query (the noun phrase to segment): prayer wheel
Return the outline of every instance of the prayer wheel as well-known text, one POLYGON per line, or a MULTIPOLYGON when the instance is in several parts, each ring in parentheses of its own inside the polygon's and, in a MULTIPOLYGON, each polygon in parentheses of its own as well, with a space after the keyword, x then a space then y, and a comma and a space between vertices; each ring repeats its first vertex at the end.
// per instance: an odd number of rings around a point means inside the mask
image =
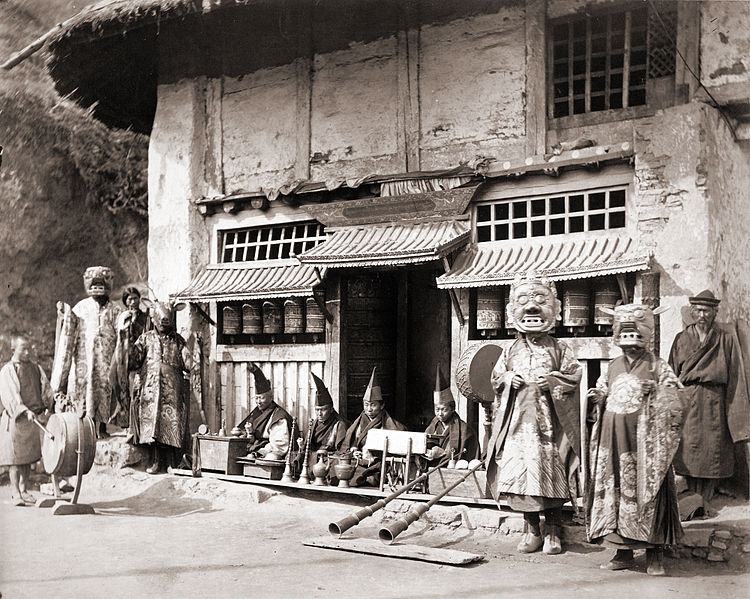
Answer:
POLYGON ((262 306, 263 332, 267 334, 276 334, 281 333, 282 327, 282 318, 281 309, 277 303, 270 301, 265 301, 262 306))
POLYGON ((261 312, 259 303, 255 302, 247 303, 242 305, 242 333, 253 335, 262 333, 263 331, 261 312))
POLYGON ((498 287, 491 287, 487 288, 480 288, 477 292, 477 301, 476 324, 477 330, 484 335, 490 332, 494 333, 503 329, 503 314, 504 304, 502 290, 498 287))
POLYGON ((223 334, 228 335, 235 335, 240 333, 241 329, 241 314, 239 309, 233 306, 225 306, 222 310, 223 321, 222 330, 223 334))
POLYGON ((619 288, 614 277, 605 277, 596 283, 594 293, 594 323, 601 328, 606 327, 611 327, 613 323, 613 315, 606 313, 601 310, 602 307, 613 309, 620 297, 619 288))
POLYGON ((299 298, 289 298, 284 303, 284 332, 288 334, 296 334, 303 333, 305 329, 304 315, 303 310, 303 301, 299 298))
MULTIPOLYGON (((306 301, 306 320, 305 333, 320 334, 325 332, 325 317, 314 297, 309 297, 306 301)), ((319 300, 324 301, 324 292, 314 291, 319 300)))
POLYGON ((579 332, 586 327, 590 323, 589 312, 589 287, 587 283, 582 281, 571 281, 566 285, 563 296, 563 325, 573 332, 579 332))

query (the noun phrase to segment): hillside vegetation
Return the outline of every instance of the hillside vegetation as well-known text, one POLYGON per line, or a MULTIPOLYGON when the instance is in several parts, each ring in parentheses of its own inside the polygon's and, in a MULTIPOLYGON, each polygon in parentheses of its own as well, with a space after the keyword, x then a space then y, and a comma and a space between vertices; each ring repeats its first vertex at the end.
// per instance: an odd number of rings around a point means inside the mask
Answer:
MULTIPOLYGON (((55 324, 55 304, 58 299, 72 304, 84 296, 81 275, 86 266, 100 264, 114 268, 116 292, 128 284, 143 281, 147 275, 147 137, 126 131, 111 130, 91 117, 88 111, 59 96, 45 70, 41 51, 10 71, 0 70, 0 144, 5 148, 0 169, 0 204, 3 216, 0 222, 0 237, 5 241, 0 248, 0 361, 9 358, 9 339, 16 332, 31 335, 42 363, 49 367, 53 351, 55 324)), ((68 0, 0 0, 0 63, 58 23, 78 12, 85 4, 68 0)))

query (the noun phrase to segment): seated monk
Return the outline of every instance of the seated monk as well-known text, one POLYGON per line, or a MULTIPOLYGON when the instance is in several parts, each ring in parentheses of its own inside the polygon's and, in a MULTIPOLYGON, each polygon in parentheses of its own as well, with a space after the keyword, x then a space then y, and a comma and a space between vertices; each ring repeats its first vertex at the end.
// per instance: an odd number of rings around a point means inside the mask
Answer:
POLYGON ((272 389, 268 380, 257 365, 249 363, 255 379, 255 398, 256 406, 251 412, 238 426, 245 429, 249 433, 248 456, 284 460, 289 447, 291 423, 292 419, 285 409, 275 403, 272 389))
MULTIPOLYGON (((316 451, 325 451, 329 453, 334 453, 340 449, 345 437, 348 426, 346 420, 337 413, 333 406, 333 400, 323 381, 313 373, 311 374, 316 386, 315 413, 317 418, 313 421, 309 444, 309 464, 310 468, 316 463, 316 451)), ((297 471, 301 472, 303 456, 300 452, 297 457, 297 471)))
POLYGON ((434 394, 434 408, 435 416, 424 431, 428 436, 428 445, 432 444, 425 453, 427 467, 435 467, 444 456, 450 456, 451 450, 456 460, 462 459, 469 461, 479 458, 479 450, 476 437, 469 427, 455 412, 455 401, 449 385, 442 379, 439 363, 436 374, 436 384, 434 394))
POLYGON ((405 431, 405 426, 393 419, 385 410, 381 389, 376 377, 376 369, 373 368, 372 374, 363 398, 363 411, 352 424, 347 431, 341 447, 350 451, 359 460, 360 464, 357 468, 352 479, 351 486, 360 486, 366 483, 373 486, 379 486, 380 473, 382 458, 374 456, 368 451, 363 451, 368 431, 372 429, 379 429, 405 431))

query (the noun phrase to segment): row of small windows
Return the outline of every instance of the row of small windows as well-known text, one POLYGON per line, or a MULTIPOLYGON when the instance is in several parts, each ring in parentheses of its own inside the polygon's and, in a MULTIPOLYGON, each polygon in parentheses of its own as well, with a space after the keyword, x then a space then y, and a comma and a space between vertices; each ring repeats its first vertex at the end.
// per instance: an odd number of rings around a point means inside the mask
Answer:
POLYGON ((476 221, 477 241, 482 242, 539 237, 581 232, 624 228, 626 224, 625 206, 627 188, 616 188, 595 190, 527 199, 507 200, 481 204, 476 207, 476 221))
POLYGON ((222 232, 221 249, 222 263, 282 259, 290 258, 294 254, 299 254, 311 248, 326 239, 323 225, 314 221, 309 222, 256 227, 222 232))

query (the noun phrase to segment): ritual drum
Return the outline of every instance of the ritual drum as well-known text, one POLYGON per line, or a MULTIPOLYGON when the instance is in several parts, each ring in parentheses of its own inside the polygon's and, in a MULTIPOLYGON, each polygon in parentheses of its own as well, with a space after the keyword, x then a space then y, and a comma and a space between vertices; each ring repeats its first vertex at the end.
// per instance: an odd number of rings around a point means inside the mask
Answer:
POLYGON ((304 324, 303 303, 300 298, 289 298, 284 303, 284 332, 288 334, 296 334, 304 332, 304 324))
POLYGON ((241 316, 240 312, 236 307, 230 306, 225 306, 222 311, 223 324, 222 329, 223 334, 228 335, 232 335, 239 334, 241 330, 241 316))
POLYGON ((242 333, 251 335, 260 334, 263 332, 260 307, 257 302, 247 303, 242 305, 242 333))
POLYGON ((73 412, 52 414, 45 428, 55 437, 51 438, 45 434, 42 439, 42 455, 45 471, 50 474, 54 474, 61 477, 69 477, 77 474, 77 452, 79 448, 79 440, 82 453, 81 475, 89 472, 94 462, 96 443, 95 425, 92 419, 88 417, 81 419, 73 412))
POLYGON ((278 304, 270 301, 265 301, 262 306, 263 332, 267 334, 274 334, 281 333, 282 328, 281 319, 282 321, 281 310, 278 304))
POLYGON ((459 391, 470 400, 484 404, 494 402, 495 396, 490 380, 492 371, 502 353, 502 349, 499 345, 491 344, 472 345, 464 351, 459 359, 456 371, 456 381, 459 391))

